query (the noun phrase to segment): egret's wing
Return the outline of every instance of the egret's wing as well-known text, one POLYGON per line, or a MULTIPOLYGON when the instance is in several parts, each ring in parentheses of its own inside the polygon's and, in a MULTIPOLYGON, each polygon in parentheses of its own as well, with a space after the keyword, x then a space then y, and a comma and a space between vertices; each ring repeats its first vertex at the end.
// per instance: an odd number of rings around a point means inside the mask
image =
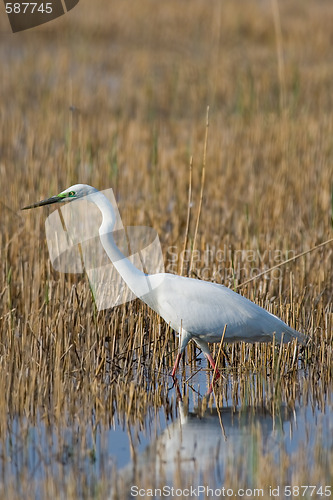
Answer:
POLYGON ((272 340, 274 332, 279 343, 283 334, 285 343, 295 337, 304 340, 303 336, 288 326, 281 320, 264 309, 228 288, 214 283, 168 274, 164 274, 164 278, 156 288, 155 293, 157 297, 157 308, 153 307, 176 331, 181 327, 194 336, 201 337, 209 342, 220 341, 225 324, 227 324, 225 340, 230 342, 241 340, 252 342, 272 340))

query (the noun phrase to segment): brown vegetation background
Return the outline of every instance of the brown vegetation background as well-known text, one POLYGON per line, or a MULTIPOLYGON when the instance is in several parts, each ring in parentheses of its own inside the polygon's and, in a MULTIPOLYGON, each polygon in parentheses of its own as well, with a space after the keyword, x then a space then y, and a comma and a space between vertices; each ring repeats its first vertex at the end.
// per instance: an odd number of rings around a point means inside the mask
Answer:
MULTIPOLYGON (((115 413, 139 418, 149 405, 165 405, 165 388, 176 345, 165 323, 138 301, 106 312, 96 312, 85 276, 63 275, 53 270, 49 262, 43 222, 53 207, 20 213, 20 207, 57 193, 76 182, 91 184, 99 189, 114 188, 124 224, 153 226, 160 236, 166 268, 179 273, 182 257, 172 260, 171 252, 182 252, 188 211, 189 164, 193 156, 192 200, 188 247, 192 245, 199 204, 207 109, 209 105, 209 123, 205 178, 194 265, 196 276, 235 286, 253 275, 252 268, 259 272, 332 238, 333 92, 333 2, 326 0, 259 1, 210 0, 122 1, 97 0, 82 2, 66 16, 35 29, 13 35, 0 34, 1 81, 0 86, 0 207, 1 215, 0 302, 0 427, 3 440, 10 419, 15 415, 25 416, 32 424, 39 414, 46 423, 70 416, 88 422, 93 408, 99 418, 110 423, 115 413), (222 264, 216 257, 216 249, 228 249, 222 264)), ((243 294, 281 316, 286 321, 315 340, 303 356, 314 369, 313 380, 321 379, 323 394, 331 393, 332 357, 332 242, 239 290, 243 294)), ((252 366, 243 347, 229 349, 233 367, 252 366)), ((265 347, 261 357, 248 347, 249 357, 261 367, 273 359, 265 347)), ((278 358, 286 372, 295 365, 291 350, 278 358)), ((5 31, 7 21, 4 15, 0 20, 5 31)))

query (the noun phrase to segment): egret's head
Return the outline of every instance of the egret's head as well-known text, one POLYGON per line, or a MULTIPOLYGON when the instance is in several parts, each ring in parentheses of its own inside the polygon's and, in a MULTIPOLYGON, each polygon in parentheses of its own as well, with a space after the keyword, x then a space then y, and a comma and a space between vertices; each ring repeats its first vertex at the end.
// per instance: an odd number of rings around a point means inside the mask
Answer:
POLYGON ((97 192, 97 190, 89 185, 81 184, 77 184, 70 187, 58 194, 49 198, 28 206, 22 208, 22 210, 28 209, 60 202, 73 201, 73 200, 82 198, 89 195, 97 192))

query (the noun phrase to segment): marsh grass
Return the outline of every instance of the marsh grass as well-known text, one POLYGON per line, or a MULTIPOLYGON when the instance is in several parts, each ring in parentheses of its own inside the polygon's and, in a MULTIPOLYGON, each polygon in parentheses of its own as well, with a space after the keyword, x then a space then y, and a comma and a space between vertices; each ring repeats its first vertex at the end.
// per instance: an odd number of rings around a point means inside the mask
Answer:
MULTIPOLYGON (((81 181, 102 189, 113 187, 125 225, 150 225, 157 230, 162 244, 166 270, 212 280, 234 288, 263 271, 332 237, 331 191, 333 152, 331 33, 333 9, 329 2, 279 3, 279 20, 269 4, 250 0, 242 4, 193 1, 187 20, 175 0, 156 8, 150 0, 140 1, 140 8, 125 0, 121 5, 101 0, 75 8, 67 19, 3 40, 0 49, 2 59, 0 161, 1 224, 0 293, 0 400, 1 496, 9 498, 34 498, 37 488, 43 498, 105 497, 116 469, 108 463, 107 450, 99 459, 100 469, 93 475, 95 436, 118 423, 144 430, 146 417, 162 409, 169 420, 178 415, 169 375, 178 343, 167 324, 138 301, 97 312, 85 275, 63 275, 53 270, 48 258, 44 227, 49 208, 22 213, 19 208, 81 181), (29 469, 31 431, 45 425, 47 447, 36 451, 44 472, 40 477, 29 469), (66 429, 79 429, 69 450, 66 429), (208 142, 205 121, 206 107, 210 105, 208 142), (203 150, 205 171, 204 186, 202 180, 203 150), (189 195, 189 164, 192 170, 189 195)), ((283 402, 292 407, 299 403, 323 409, 330 401, 332 390, 332 243, 241 287, 240 292, 310 337, 309 345, 226 345, 218 363, 224 377, 215 388, 216 401, 199 398, 198 405, 264 405, 273 410, 283 402)), ((293 478, 310 478, 317 482, 332 479, 332 470, 327 468, 327 457, 316 456, 316 467, 310 470, 304 450, 291 457, 280 451, 285 469, 276 470, 273 459, 261 454, 259 445, 256 459, 259 480, 266 472, 272 482, 283 481, 292 469, 293 478)), ((189 345, 185 358, 192 372, 206 368, 195 345, 189 345)), ((182 364, 179 377, 184 392, 191 390, 182 364)), ((226 481, 233 485, 238 477, 233 466, 226 481)), ((215 357, 220 346, 212 346, 215 357)))

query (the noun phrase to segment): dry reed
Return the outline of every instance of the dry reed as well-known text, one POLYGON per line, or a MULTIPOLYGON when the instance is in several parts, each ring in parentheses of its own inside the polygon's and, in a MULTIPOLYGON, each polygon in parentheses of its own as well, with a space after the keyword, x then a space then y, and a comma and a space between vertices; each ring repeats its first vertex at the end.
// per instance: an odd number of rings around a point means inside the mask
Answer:
MULTIPOLYGON (((58 274, 49 263, 43 225, 49 208, 20 214, 19 207, 60 191, 75 182, 89 183, 100 189, 113 187, 125 225, 152 225, 160 236, 167 272, 191 269, 197 277, 236 287, 256 275, 332 238, 331 190, 333 150, 331 32, 333 8, 330 2, 272 2, 275 12, 264 2, 249 0, 243 3, 211 1, 209 9, 203 0, 194 0, 187 19, 175 0, 157 7, 152 0, 145 0, 134 6, 129 0, 119 3, 98 0, 93 4, 81 2, 67 18, 3 40, 0 49, 2 64, 0 135, 0 201, 2 226, 0 236, 0 440, 1 498, 35 498, 37 489, 43 498, 105 498, 110 488, 110 469, 105 449, 99 457, 100 469, 94 482, 92 468, 96 451, 95 436, 118 424, 144 430, 146 418, 162 410, 169 420, 178 414, 169 374, 178 343, 167 325, 138 300, 107 311, 97 311, 85 276, 58 274), (44 466, 42 478, 29 470, 31 431, 44 433, 45 449, 35 449, 37 467, 44 466), (204 113, 209 103, 209 144, 205 138, 204 113), (199 167, 205 146, 204 190, 199 167), (201 214, 197 230, 189 212, 201 214), (193 163, 189 192, 188 165, 193 163), (69 445, 66 430, 71 429, 73 442, 69 445)), ((265 405, 272 411, 283 403, 293 407, 299 402, 324 409, 332 395, 332 280, 332 244, 328 244, 246 284, 240 292, 309 336, 312 341, 308 346, 252 345, 241 344, 225 346, 226 358, 220 356, 219 367, 225 378, 214 388, 217 406, 265 405)), ((316 469, 311 469, 303 451, 289 458, 280 450, 285 469, 274 470, 274 460, 261 454, 259 446, 256 458, 258 479, 287 480, 289 459, 298 480, 332 480, 332 471, 319 453, 316 469)), ((191 344, 186 355, 192 371, 203 368, 196 348, 191 344)), ((245 481, 234 472, 247 466, 245 462, 227 470, 227 482, 245 481)), ((199 401, 206 409, 213 401, 199 401)))

